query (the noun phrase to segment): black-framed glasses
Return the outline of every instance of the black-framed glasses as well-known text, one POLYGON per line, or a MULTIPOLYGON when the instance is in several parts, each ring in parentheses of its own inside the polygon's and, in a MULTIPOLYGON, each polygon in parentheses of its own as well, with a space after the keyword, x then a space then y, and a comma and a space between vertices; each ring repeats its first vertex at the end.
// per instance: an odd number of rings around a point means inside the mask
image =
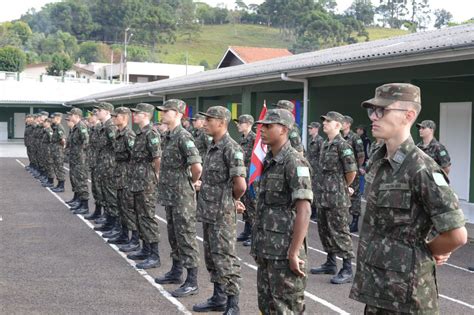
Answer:
POLYGON ((369 119, 371 116, 371 115, 375 113, 375 116, 379 119, 383 117, 384 117, 385 111, 408 111, 408 109, 392 108, 387 108, 376 106, 372 106, 374 107, 367 107, 367 111, 369 119))

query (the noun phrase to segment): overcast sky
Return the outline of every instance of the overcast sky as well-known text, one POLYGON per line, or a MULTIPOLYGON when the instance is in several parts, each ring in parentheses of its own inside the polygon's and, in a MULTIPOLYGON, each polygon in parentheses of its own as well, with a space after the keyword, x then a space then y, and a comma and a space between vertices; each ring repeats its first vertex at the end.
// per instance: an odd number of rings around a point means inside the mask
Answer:
MULTIPOLYGON (((33 7, 38 10, 45 4, 51 2, 57 2, 60 0, 2 0, 2 7, 0 11, 0 22, 7 21, 19 18, 23 14, 29 9, 33 7)), ((444 8, 453 14, 455 22, 461 22, 473 17, 474 13, 474 0, 429 0, 432 10, 444 8)), ((233 0, 199 0, 205 2, 213 6, 220 4, 230 9, 234 7, 235 1, 233 0)), ((338 10, 341 12, 349 7, 353 0, 337 0, 338 6, 338 10)), ((243 0, 247 4, 253 3, 258 4, 265 2, 262 0, 243 0)), ((372 0, 375 6, 379 3, 379 0, 372 0)))

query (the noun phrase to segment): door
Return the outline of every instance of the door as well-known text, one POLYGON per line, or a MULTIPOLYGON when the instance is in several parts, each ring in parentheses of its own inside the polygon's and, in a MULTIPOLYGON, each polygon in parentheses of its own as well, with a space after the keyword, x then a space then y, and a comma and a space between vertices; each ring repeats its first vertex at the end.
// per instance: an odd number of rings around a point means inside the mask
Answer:
POLYGON ((471 128, 472 106, 472 102, 458 102, 454 103, 440 103, 440 129, 439 127, 440 142, 445 145, 451 158, 451 169, 449 175, 450 183, 460 200, 469 200, 471 152, 471 137, 472 133, 471 128))
POLYGON ((14 134, 13 138, 24 138, 25 124, 25 113, 14 113, 14 117, 13 121, 14 125, 14 134))

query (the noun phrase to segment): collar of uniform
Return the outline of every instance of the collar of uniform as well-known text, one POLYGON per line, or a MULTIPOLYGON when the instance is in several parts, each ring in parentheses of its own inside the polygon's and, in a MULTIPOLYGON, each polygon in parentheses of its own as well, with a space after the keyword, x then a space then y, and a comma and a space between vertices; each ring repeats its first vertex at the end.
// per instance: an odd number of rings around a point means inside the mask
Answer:
POLYGON ((283 163, 284 160, 288 153, 289 148, 291 148, 291 145, 290 141, 287 141, 282 147, 276 156, 272 156, 271 150, 269 150, 269 159, 275 161, 275 163, 279 164, 283 163))
POLYGON ((212 148, 216 148, 220 149, 224 146, 227 141, 226 141, 228 137, 230 137, 228 132, 226 132, 222 138, 216 143, 212 139, 211 146, 212 148))
POLYGON ((142 128, 138 128, 137 132, 136 133, 137 135, 149 130, 150 127, 151 129, 151 123, 146 125, 142 128))
POLYGON ((338 133, 332 141, 328 141, 328 145, 331 146, 329 145, 335 144, 342 141, 345 141, 342 135, 343 134, 338 133))
POLYGON ((125 127, 122 129, 117 128, 117 134, 121 136, 125 134, 126 132, 127 127, 125 127))
MULTIPOLYGON (((408 154, 412 151, 415 146, 414 142, 411 136, 408 139, 403 142, 395 153, 393 157, 389 158, 388 161, 395 173, 396 172, 397 172, 405 160, 408 154)), ((384 146, 384 154, 386 154, 386 146, 384 146)), ((379 152, 382 151, 381 149, 379 152)))
POLYGON ((181 124, 178 124, 177 127, 172 130, 170 130, 167 132, 167 136, 169 136, 171 138, 178 134, 181 129, 185 129, 184 128, 181 124))

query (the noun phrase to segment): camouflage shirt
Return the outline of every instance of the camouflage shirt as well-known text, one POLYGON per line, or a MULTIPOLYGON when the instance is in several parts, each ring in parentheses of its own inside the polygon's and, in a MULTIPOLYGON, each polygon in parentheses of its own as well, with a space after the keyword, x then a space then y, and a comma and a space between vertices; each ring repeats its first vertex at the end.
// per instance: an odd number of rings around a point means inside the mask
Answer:
POLYGON ((113 177, 116 165, 115 156, 115 144, 117 131, 117 127, 110 118, 102 124, 97 143, 99 152, 98 153, 96 165, 98 172, 98 176, 109 178, 113 177))
POLYGON ((302 142, 299 130, 297 126, 295 125, 294 124, 289 133, 289 139, 291 143, 291 146, 296 149, 296 151, 300 152, 304 152, 304 148, 302 142))
POLYGON ((367 204, 360 235, 357 262, 357 269, 350 297, 363 303, 386 309, 406 313, 438 314, 438 293, 435 275, 435 262, 425 240, 433 226, 441 233, 464 226, 464 218, 456 196, 448 184, 448 179, 438 165, 419 150, 410 136, 399 148, 392 158, 386 158, 386 146, 382 146, 369 161, 367 167, 365 197, 367 204))
POLYGON ((53 149, 56 151, 63 150, 63 140, 64 142, 66 136, 65 133, 64 127, 60 124, 52 124, 53 135, 52 138, 52 143, 54 144, 53 149))
POLYGON ((356 172, 358 168, 352 148, 339 134, 331 141, 325 140, 322 148, 318 167, 316 171, 316 203, 317 207, 334 208, 347 208, 351 205, 348 188, 344 174, 351 172, 356 172))
POLYGON ((89 138, 87 126, 80 120, 71 130, 68 139, 69 158, 70 162, 74 163, 78 163, 82 164, 86 162, 86 153, 85 149, 86 149, 89 142, 89 138))
POLYGON ((136 135, 128 126, 121 130, 117 130, 117 134, 115 142, 115 154, 116 166, 115 170, 116 186, 117 189, 123 189, 127 187, 127 178, 129 171, 129 164, 133 147, 134 145, 136 135))
POLYGON ((318 167, 319 160, 322 147, 324 140, 320 135, 316 135, 316 137, 311 137, 310 142, 309 144, 305 155, 310 164, 312 170, 312 174, 314 175, 318 167))
POLYGON ((99 150, 99 139, 102 125, 100 124, 102 123, 98 123, 94 126, 89 126, 90 143, 87 154, 88 154, 88 159, 89 165, 91 169, 95 167, 97 162, 97 158, 99 150))
POLYGON ((443 168, 445 168, 451 166, 451 161, 448 152, 443 144, 442 144, 434 138, 433 138, 430 143, 426 146, 421 142, 417 144, 418 149, 419 148, 425 153, 433 159, 439 165, 443 168))
POLYGON ((212 137, 209 137, 202 129, 194 128, 192 134, 194 138, 195 144, 197 148, 202 159, 203 161, 205 157, 209 146, 211 141, 212 141, 212 137))
POLYGON ((246 177, 246 169, 244 163, 244 157, 241 147, 226 133, 222 139, 216 143, 212 142, 209 148, 203 164, 203 170, 201 180, 202 182, 198 200, 197 215, 199 220, 205 222, 215 224, 225 224, 236 220, 236 211, 233 199, 233 185, 232 181, 233 177, 246 177))
POLYGON ((351 129, 347 135, 342 137, 351 145, 357 162, 358 163, 360 159, 366 160, 365 159, 364 145, 362 140, 359 136, 359 135, 354 132, 351 129))
POLYGON ((240 145, 244 153, 244 163, 247 169, 247 175, 249 170, 251 159, 253 149, 256 136, 256 134, 252 131, 251 130, 247 136, 242 135, 240 141, 240 145))
POLYGON ((162 140, 163 146, 163 154, 160 166, 160 178, 158 188, 158 198, 163 206, 178 206, 195 202, 195 193, 190 170, 190 165, 198 163, 202 163, 202 161, 192 136, 187 130, 180 125, 174 129, 165 133, 162 140))
POLYGON ((133 192, 148 191, 151 187, 155 187, 157 183, 154 166, 154 159, 161 157, 160 136, 157 130, 150 124, 145 126, 141 129, 137 130, 135 141, 132 151, 130 167, 129 183, 128 184, 129 190, 133 192))
MULTIPOLYGON (((271 259, 287 259, 293 232, 293 227, 296 216, 296 211, 295 202, 298 200, 307 200, 311 203, 313 199, 313 195, 310 176, 309 164, 291 145, 289 140, 277 155, 273 156, 271 151, 268 152, 264 162, 264 168, 261 176, 259 194, 257 199, 256 216, 254 232, 252 239, 252 255, 260 258, 271 259)), ((305 258, 307 249, 305 244, 300 250, 300 258, 305 258)))
POLYGON ((43 148, 45 153, 49 155, 51 152, 51 147, 53 136, 53 130, 50 126, 49 128, 43 128, 43 135, 42 142, 43 148))
POLYGON ((377 150, 382 147, 384 143, 383 141, 381 142, 380 142, 375 141, 371 143, 370 148, 368 154, 368 158, 370 159, 377 150))
POLYGON ((24 136, 24 140, 25 146, 30 146, 31 144, 31 140, 34 128, 34 125, 30 124, 26 124, 25 127, 24 136))

